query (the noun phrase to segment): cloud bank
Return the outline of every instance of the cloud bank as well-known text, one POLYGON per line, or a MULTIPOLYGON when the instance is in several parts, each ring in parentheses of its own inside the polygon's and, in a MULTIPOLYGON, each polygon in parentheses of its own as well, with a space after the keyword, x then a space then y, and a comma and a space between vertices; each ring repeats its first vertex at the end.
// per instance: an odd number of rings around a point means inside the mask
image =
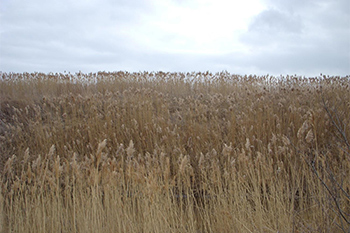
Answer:
POLYGON ((247 74, 295 74, 313 76, 321 73, 333 75, 350 75, 350 2, 346 0, 322 0, 318 1, 306 0, 250 0, 243 3, 221 0, 214 1, 204 0, 154 0, 150 1, 132 0, 104 1, 90 0, 86 1, 60 0, 47 1, 41 0, 22 1, 18 0, 3 0, 0 6, 0 72, 61 72, 65 71, 78 72, 115 71, 119 70, 132 71, 210 71, 214 72, 226 70, 232 73, 247 74))

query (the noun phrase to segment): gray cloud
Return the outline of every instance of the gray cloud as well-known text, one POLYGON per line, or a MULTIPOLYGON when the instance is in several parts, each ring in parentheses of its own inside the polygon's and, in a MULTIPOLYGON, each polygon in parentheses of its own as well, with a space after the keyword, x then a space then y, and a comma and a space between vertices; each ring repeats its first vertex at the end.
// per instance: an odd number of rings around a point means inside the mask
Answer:
MULTIPOLYGON (((268 73, 273 74, 297 73, 303 75, 316 75, 320 73, 345 75, 350 73, 350 2, 346 0, 322 0, 318 1, 308 0, 263 0, 267 8, 251 19, 246 31, 241 31, 238 47, 242 49, 225 53, 212 54, 206 53, 190 53, 192 44, 186 44, 188 50, 167 52, 161 49, 176 43, 181 44, 184 38, 174 30, 163 34, 153 23, 157 23, 156 17, 159 12, 158 1, 107 0, 103 1, 92 0, 86 1, 55 0, 51 1, 35 0, 28 1, 12 0, 3 0, 0 6, 0 71, 29 72, 35 71, 48 72, 78 71, 91 72, 102 70, 155 71, 159 70, 170 71, 204 71, 209 70, 213 72, 227 70, 233 73, 247 74, 252 73, 264 74, 268 73), (158 43, 162 43, 159 49, 155 48, 158 43), (152 24, 144 23, 152 19, 152 24)), ((179 16, 181 16, 181 7, 186 6, 188 11, 195 8, 197 1, 184 0, 180 1, 168 1, 176 5, 179 16)), ((224 39, 224 44, 229 43, 229 39, 224 39)))
POLYGON ((350 15, 345 13, 344 8, 350 9, 349 1, 308 1, 294 1, 266 0, 269 4, 269 8, 253 18, 246 33, 241 36, 241 42, 254 51, 247 61, 254 65, 258 70, 272 71, 283 73, 304 73, 317 74, 317 70, 324 73, 343 74, 350 74, 350 15))
POLYGON ((292 15, 288 15, 284 13, 277 10, 271 9, 269 9, 264 11, 255 18, 253 22, 250 26, 250 30, 268 33, 300 33, 302 29, 302 24, 300 16, 292 15))
POLYGON ((286 47, 292 47, 295 43, 299 44, 299 40, 302 40, 301 35, 304 29, 302 18, 298 15, 291 14, 272 9, 269 9, 262 12, 254 18, 249 26, 248 32, 241 36, 241 41, 245 44, 253 46, 271 46, 270 51, 274 46, 274 49, 286 49, 286 47))
POLYGON ((92 65, 98 67, 105 62, 113 62, 116 64, 123 60, 122 56, 128 53, 128 39, 122 32, 139 20, 138 15, 143 11, 147 10, 147 7, 142 6, 142 1, 135 5, 130 4, 130 1, 119 1, 117 6, 114 1, 104 2, 102 7, 98 7, 94 4, 83 4, 86 2, 72 1, 30 1, 20 2, 15 0, 6 4, 6 12, 2 12, 1 17, 2 22, 7 22, 2 25, 0 52, 0 69, 11 71, 33 71, 37 69, 45 71, 60 71, 72 68, 76 70, 92 65))

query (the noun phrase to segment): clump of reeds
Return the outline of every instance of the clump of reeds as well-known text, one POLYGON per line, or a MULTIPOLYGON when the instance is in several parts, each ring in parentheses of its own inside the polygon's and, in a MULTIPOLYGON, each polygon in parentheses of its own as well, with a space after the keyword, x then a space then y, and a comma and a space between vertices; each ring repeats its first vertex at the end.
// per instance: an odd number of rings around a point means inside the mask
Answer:
MULTIPOLYGON (((0 82, 0 141, 1 163, 0 225, 3 232, 199 232, 286 232, 297 231, 306 232, 339 230, 344 222, 339 214, 333 209, 322 181, 330 182, 327 171, 331 171, 336 179, 342 181, 342 189, 350 190, 350 163, 349 154, 324 106, 324 99, 328 105, 335 105, 339 121, 345 126, 349 126, 350 112, 349 77, 329 77, 307 78, 292 76, 278 78, 267 76, 242 76, 225 73, 153 73, 101 72, 93 74, 47 74, 37 73, 9 74, 3 73, 0 82), (319 180, 311 168, 317 168, 319 180)), ((340 197, 337 203, 344 212, 349 213, 349 200, 340 197)), ((349 129, 344 127, 345 137, 350 138, 349 129)))

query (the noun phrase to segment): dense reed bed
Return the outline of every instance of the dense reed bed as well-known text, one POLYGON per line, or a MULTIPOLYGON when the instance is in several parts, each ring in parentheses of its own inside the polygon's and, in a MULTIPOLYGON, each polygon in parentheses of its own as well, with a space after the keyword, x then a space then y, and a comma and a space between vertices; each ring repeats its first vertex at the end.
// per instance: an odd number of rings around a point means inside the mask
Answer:
POLYGON ((1 180, 0 211, 0 231, 5 232, 333 232, 349 230, 350 208, 350 149, 348 145, 350 118, 350 96, 349 77, 326 77, 308 78, 293 76, 282 77, 233 75, 228 73, 154 73, 100 72, 87 74, 1 73, 0 88, 0 176, 1 180))

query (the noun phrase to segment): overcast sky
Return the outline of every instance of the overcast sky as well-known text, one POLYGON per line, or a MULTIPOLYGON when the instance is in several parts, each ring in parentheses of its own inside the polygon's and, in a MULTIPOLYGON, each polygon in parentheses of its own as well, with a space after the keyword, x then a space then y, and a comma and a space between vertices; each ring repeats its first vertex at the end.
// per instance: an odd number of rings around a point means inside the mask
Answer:
POLYGON ((219 0, 106 0, 0 0, 0 72, 69 72, 126 71, 134 72, 143 71, 207 71, 216 72, 225 70, 238 74, 291 74, 315 76, 321 73, 332 75, 350 75, 350 0, 219 0))

